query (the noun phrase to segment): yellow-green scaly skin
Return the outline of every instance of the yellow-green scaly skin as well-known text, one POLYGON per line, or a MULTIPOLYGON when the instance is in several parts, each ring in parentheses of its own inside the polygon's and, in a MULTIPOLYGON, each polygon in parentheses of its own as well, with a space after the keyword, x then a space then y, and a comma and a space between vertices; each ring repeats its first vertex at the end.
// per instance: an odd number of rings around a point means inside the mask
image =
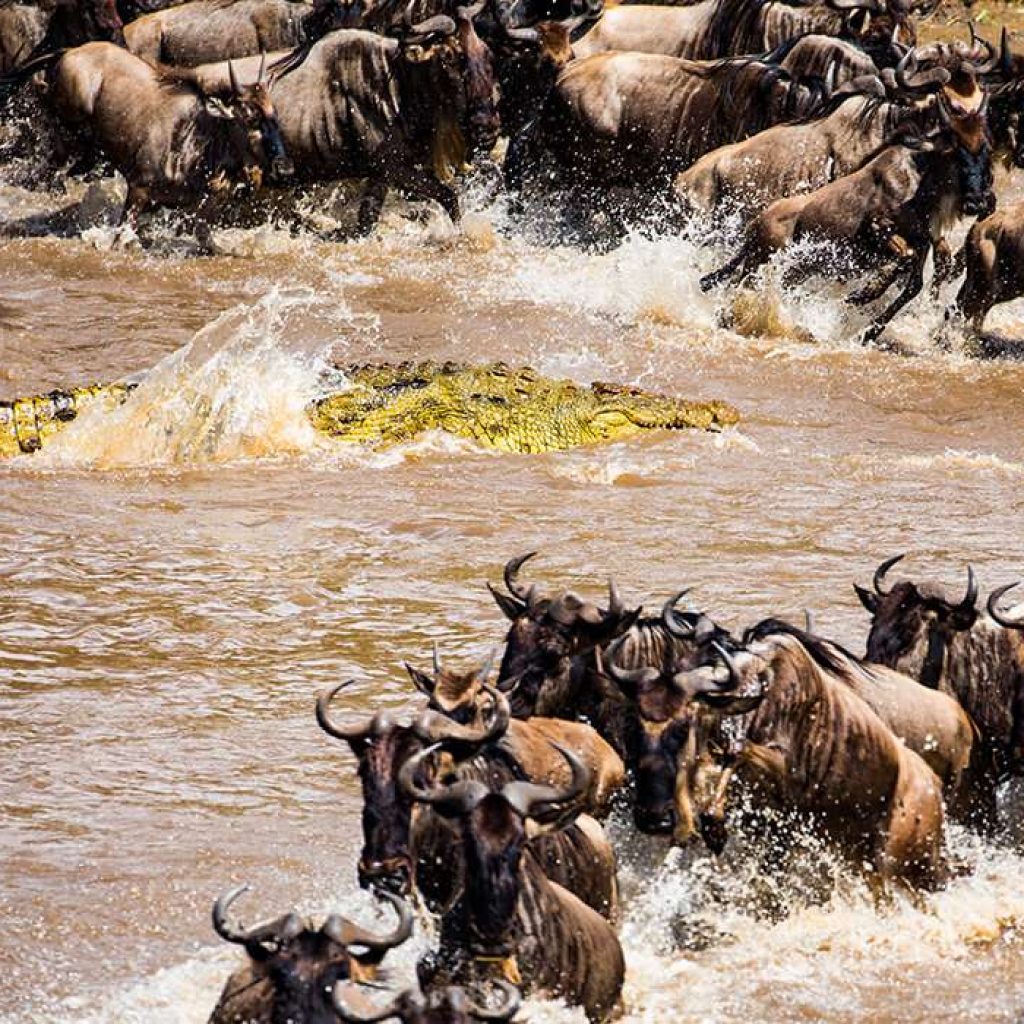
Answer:
POLYGON ((65 391, 55 390, 47 394, 6 402, 0 400, 0 458, 37 451, 50 438, 88 406, 101 402, 112 408, 124 402, 136 385, 122 384, 88 386, 65 391))
POLYGON ((409 441, 427 430, 439 429, 499 450, 536 453, 622 439, 648 429, 718 429, 738 422, 738 412, 723 402, 688 402, 617 384, 595 383, 588 386, 541 376, 529 367, 516 369, 500 363, 477 366, 429 362, 346 367, 353 389, 323 398, 309 410, 313 425, 329 435, 378 447, 409 441))
MULTIPOLYGON (((723 402, 690 402, 616 384, 595 383, 588 386, 541 376, 529 368, 513 369, 502 363, 479 365, 425 362, 394 364, 366 364, 344 368, 351 388, 330 394, 316 401, 306 410, 314 426, 328 436, 381 448, 411 440, 428 430, 439 429, 503 451, 536 453, 622 439, 648 429, 719 429, 738 421, 737 411, 723 402)), ((0 404, 0 457, 34 451, 86 406, 100 400, 116 405, 128 399, 133 385, 116 384, 77 389, 0 404)))

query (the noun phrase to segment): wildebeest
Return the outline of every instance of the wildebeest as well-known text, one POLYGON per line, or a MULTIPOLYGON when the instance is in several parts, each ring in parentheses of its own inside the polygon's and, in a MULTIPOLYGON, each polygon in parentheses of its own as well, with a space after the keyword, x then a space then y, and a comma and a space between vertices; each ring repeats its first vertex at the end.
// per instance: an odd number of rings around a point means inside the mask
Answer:
POLYGON ((946 878, 943 852, 944 818, 941 781, 922 759, 902 743, 858 694, 836 677, 818 645, 806 645, 790 631, 779 631, 777 622, 771 619, 745 632, 742 645, 732 652, 715 644, 708 663, 688 672, 680 682, 692 692, 694 700, 733 720, 730 728, 736 778, 753 787, 759 801, 806 818, 855 863, 871 865, 880 880, 900 880, 918 887, 933 888, 946 878), (729 681, 720 681, 717 674, 724 663, 729 681))
MULTIPOLYGON (((317 722, 330 735, 345 741, 358 759, 363 796, 363 848, 358 867, 360 885, 409 893, 414 884, 432 909, 446 906, 459 886, 463 870, 450 828, 433 813, 417 811, 398 783, 400 768, 429 743, 442 743, 446 751, 423 765, 424 772, 494 785, 530 779, 512 740, 502 741, 508 724, 508 702, 497 698, 492 720, 464 726, 437 712, 425 711, 408 724, 383 711, 361 720, 333 720, 328 712, 331 699, 345 684, 320 694, 317 703, 317 722)), ((598 823, 584 814, 571 828, 555 835, 539 835, 529 843, 528 854, 553 877, 589 905, 612 918, 617 912, 616 864, 613 851, 598 823)), ((537 782, 550 780, 552 757, 533 757, 537 782)), ((593 798, 594 781, 588 771, 588 804, 593 798)))
MULTIPOLYGON (((980 333, 989 311, 999 303, 1011 301, 1024 295, 1024 203, 1017 203, 996 211, 990 216, 972 225, 962 251, 966 272, 966 276, 956 298, 953 311, 967 319, 974 332, 980 333)), ((1024 131, 1019 136, 1024 141, 1024 131)))
MULTIPOLYGON (((699 702, 695 701, 687 671, 697 663, 711 644, 728 645, 732 637, 704 615, 688 616, 689 624, 668 607, 665 619, 680 635, 668 658, 658 653, 646 659, 627 649, 625 656, 634 667, 625 670, 617 665, 631 634, 611 646, 600 668, 624 696, 635 713, 632 756, 628 758, 636 783, 635 819, 641 831, 671 833, 679 845, 689 842, 699 824, 710 847, 715 848, 716 823, 696 814, 694 794, 699 787, 708 792, 706 781, 718 773, 708 772, 707 743, 725 744, 699 702)), ((958 818, 968 817, 972 783, 966 771, 971 759, 974 730, 970 720, 954 699, 922 687, 913 680, 882 666, 868 666, 837 644, 809 634, 779 620, 765 620, 779 633, 787 632, 816 650, 819 662, 859 695, 904 744, 919 754, 939 777, 951 808, 958 818)))
MULTIPOLYGON (((588 724, 533 715, 527 720, 511 719, 508 697, 497 693, 486 684, 493 664, 490 660, 480 669, 460 673, 442 665, 439 653, 435 644, 433 674, 428 674, 408 664, 407 669, 414 684, 429 700, 429 707, 464 725, 475 725, 481 729, 481 743, 494 742, 496 751, 513 760, 524 777, 554 784, 568 784, 565 762, 553 755, 552 742, 558 742, 573 750, 587 765, 592 780, 585 807, 588 814, 601 818, 609 814, 611 800, 624 784, 625 769, 622 760, 613 748, 588 724), (497 729, 487 729, 486 715, 497 710, 505 720, 505 731, 491 740, 487 736, 497 729)), ((460 744, 467 753, 474 744, 463 740, 460 744)))
POLYGON ((489 583, 489 589, 500 609, 511 622, 498 677, 498 688, 509 691, 513 716, 525 719, 533 715, 574 719, 586 714, 591 705, 591 695, 585 691, 582 656, 627 631, 639 618, 642 609, 627 610, 613 582, 609 584, 609 608, 602 609, 570 592, 552 597, 542 596, 537 586, 527 586, 518 579, 520 568, 537 553, 531 552, 509 560, 504 567, 505 594, 489 583))
POLYGON ((412 933, 413 915, 410 906, 398 896, 381 894, 398 912, 398 921, 392 933, 379 936, 336 914, 330 914, 319 928, 293 912, 246 929, 228 922, 228 909, 249 886, 239 886, 222 895, 213 906, 213 927, 223 940, 244 946, 249 961, 230 976, 210 1019, 210 1024, 282 1024, 285 1020, 307 1024, 336 1024, 331 992, 338 981, 348 979, 368 980, 375 977, 377 966, 387 951, 406 941, 412 933))
POLYGON ((407 989, 382 1006, 355 1007, 353 997, 353 986, 335 986, 334 1003, 339 1017, 348 1024, 370 1024, 394 1018, 405 1024, 472 1024, 476 1021, 508 1021, 517 1014, 521 1001, 518 989, 507 981, 499 980, 493 985, 502 994, 502 1001, 496 1006, 486 1006, 457 985, 431 990, 425 995, 414 989, 407 989))
POLYGON ((802 4, 771 0, 702 0, 679 6, 627 5, 611 8, 591 31, 574 45, 579 58, 610 50, 656 53, 691 59, 710 59, 767 52, 795 38, 813 33, 862 41, 883 40, 886 47, 892 38, 911 45, 916 37, 908 8, 899 0, 831 0, 802 4))
POLYGON ((47 66, 50 102, 64 123, 82 131, 125 177, 129 189, 123 215, 132 223, 145 210, 158 205, 204 207, 237 189, 260 186, 265 172, 271 177, 288 176, 292 167, 283 145, 274 107, 264 79, 241 87, 233 75, 230 92, 223 100, 205 93, 193 80, 166 69, 153 67, 124 50, 109 43, 91 43, 63 53, 48 55, 19 70, 20 77, 47 66))
POLYGON ((561 71, 574 58, 571 37, 578 27, 601 15, 601 0, 585 0, 583 13, 561 21, 545 20, 529 26, 508 28, 500 23, 488 40, 496 61, 500 98, 499 112, 503 132, 511 141, 505 164, 507 177, 510 162, 520 158, 515 156, 513 148, 526 127, 537 119, 561 71))
POLYGON ((128 50, 150 62, 186 67, 311 44, 331 30, 350 26, 352 15, 349 5, 341 0, 195 0, 147 14, 130 23, 123 32, 128 50))
POLYGON ((401 770, 401 785, 411 798, 426 805, 456 828, 466 868, 464 886, 457 899, 442 915, 439 951, 420 965, 421 984, 456 984, 496 977, 522 983, 527 992, 564 998, 570 1005, 581 1005, 591 1020, 605 1020, 616 1008, 624 977, 624 957, 615 929, 606 919, 548 878, 526 853, 528 828, 552 829, 564 825, 578 813, 578 800, 589 787, 587 767, 564 747, 557 748, 572 768, 572 785, 562 788, 515 781, 496 788, 477 781, 460 781, 449 785, 425 786, 416 779, 428 751, 416 755, 401 770))
MULTIPOLYGON (((453 174, 478 153, 486 153, 496 142, 499 126, 493 65, 490 52, 473 30, 474 8, 459 8, 454 19, 442 15, 406 28, 401 40, 354 29, 332 32, 316 43, 295 67, 287 54, 273 54, 271 95, 279 114, 282 134, 300 182, 334 181, 345 178, 363 178, 367 181, 359 212, 359 230, 367 233, 376 223, 388 188, 396 188, 415 198, 436 200, 456 222, 460 216, 459 202, 450 182, 453 174)), ((229 80, 226 62, 195 68, 196 79, 211 93, 227 88, 229 80)), ((252 73, 257 57, 236 62, 241 76, 252 73)))
POLYGON ((876 340, 896 313, 923 288, 925 262, 932 247, 937 246, 957 215, 985 215, 994 209, 990 142, 982 115, 954 120, 940 107, 950 126, 922 138, 912 134, 888 146, 861 169, 809 193, 777 200, 751 221, 739 252, 720 269, 700 280, 704 291, 754 272, 780 250, 802 240, 828 243, 828 251, 806 254, 797 269, 801 278, 815 271, 848 276, 851 265, 860 271, 879 270, 877 278, 849 298, 862 305, 882 297, 901 277, 904 283, 895 299, 877 314, 861 338, 866 343, 876 340), (836 261, 836 246, 843 249, 848 261, 836 261))
POLYGON ((757 58, 732 58, 714 61, 691 61, 663 55, 611 52, 573 61, 561 72, 538 120, 532 147, 552 153, 572 182, 604 189, 616 185, 635 188, 642 185, 645 196, 652 197, 678 173, 710 150, 756 133, 772 125, 807 116, 824 102, 824 83, 795 81, 779 64, 784 53, 776 52, 757 58))
POLYGON ((775 126, 746 140, 725 146, 704 156, 676 179, 675 193, 686 210, 708 216, 740 214, 746 220, 774 200, 810 191, 860 168, 887 145, 897 133, 913 127, 925 134, 939 123, 938 99, 923 104, 921 100, 940 91, 946 110, 956 116, 970 116, 985 102, 971 64, 964 67, 954 83, 947 67, 918 68, 911 50, 884 81, 875 76, 858 78, 839 88, 821 115, 805 123, 775 126))
POLYGON ((988 617, 977 610, 978 586, 972 570, 964 598, 951 602, 942 588, 900 579, 887 590, 883 589, 886 573, 904 556, 898 556, 883 562, 875 572, 873 592, 857 586, 857 594, 873 617, 867 643, 867 660, 887 665, 957 699, 979 729, 979 754, 982 759, 975 785, 975 803, 979 823, 991 827, 996 821, 996 784, 1007 773, 1024 765, 1024 647, 1019 629, 999 613, 997 603, 1005 590, 994 591, 989 600, 988 617))

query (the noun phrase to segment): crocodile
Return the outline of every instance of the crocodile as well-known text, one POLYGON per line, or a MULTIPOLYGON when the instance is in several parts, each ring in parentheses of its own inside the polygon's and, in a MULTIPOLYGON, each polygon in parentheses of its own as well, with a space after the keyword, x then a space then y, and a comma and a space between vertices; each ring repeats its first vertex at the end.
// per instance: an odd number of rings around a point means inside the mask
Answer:
MULTIPOLYGON (((336 439, 382 448, 413 440, 425 431, 439 429, 487 447, 510 452, 537 453, 623 439, 647 430, 691 428, 716 431, 737 422, 740 416, 732 406, 720 401, 687 401, 620 384, 596 382, 589 385, 542 376, 530 367, 514 368, 502 363, 479 365, 445 362, 407 362, 339 366, 345 383, 327 385, 327 392, 307 406, 307 414, 316 429, 336 439)), ((130 399, 137 383, 119 383, 66 390, 0 403, 0 457, 35 451, 86 408, 101 402, 111 409, 130 399)))

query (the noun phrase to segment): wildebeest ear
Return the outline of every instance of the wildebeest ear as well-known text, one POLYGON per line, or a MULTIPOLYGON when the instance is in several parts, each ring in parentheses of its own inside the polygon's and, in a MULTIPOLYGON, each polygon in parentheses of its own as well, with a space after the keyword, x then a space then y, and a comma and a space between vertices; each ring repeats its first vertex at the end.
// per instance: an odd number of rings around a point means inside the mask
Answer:
POLYGON ((429 697, 433 696, 435 685, 435 680, 427 674, 417 669, 408 663, 405 663, 405 667, 414 685, 420 692, 429 697))
POLYGON ((505 594, 498 590, 488 582, 487 584, 488 588, 499 608, 506 617, 512 621, 514 621, 522 615, 526 609, 526 603, 512 596, 505 594))
POLYGON ((870 614, 875 615, 877 611, 879 601, 877 595, 869 591, 857 584, 852 585, 856 593, 862 604, 870 614))

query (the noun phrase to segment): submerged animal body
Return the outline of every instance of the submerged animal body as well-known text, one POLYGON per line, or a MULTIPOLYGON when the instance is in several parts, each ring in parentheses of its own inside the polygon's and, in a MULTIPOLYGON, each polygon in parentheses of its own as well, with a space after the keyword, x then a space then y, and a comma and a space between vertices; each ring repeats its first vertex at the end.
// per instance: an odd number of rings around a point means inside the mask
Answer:
MULTIPOLYGON (((474 365, 429 363, 369 364, 346 368, 350 388, 334 391, 311 404, 306 411, 315 428, 336 439, 382 448, 409 441, 429 430, 442 430, 506 452, 536 453, 624 439, 648 429, 694 429, 719 430, 739 421, 737 410, 721 401, 693 402, 616 384, 596 383, 589 385, 543 377, 530 368, 513 369, 502 363, 474 365)), ((0 403, 0 458, 35 451, 87 407, 101 402, 111 409, 129 399, 137 385, 122 383, 63 391, 0 403)))

